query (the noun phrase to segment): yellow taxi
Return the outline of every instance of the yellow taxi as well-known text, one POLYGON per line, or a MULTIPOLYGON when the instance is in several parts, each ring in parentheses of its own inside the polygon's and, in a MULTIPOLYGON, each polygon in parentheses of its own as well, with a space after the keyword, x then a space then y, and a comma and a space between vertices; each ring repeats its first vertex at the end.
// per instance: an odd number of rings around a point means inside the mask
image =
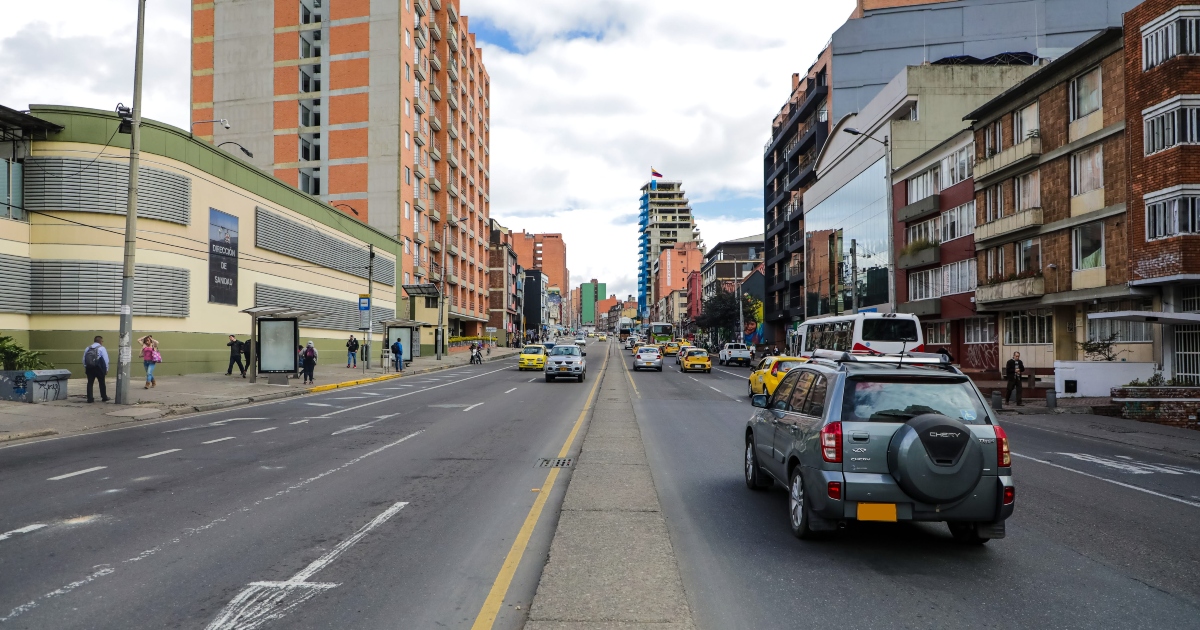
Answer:
POLYGON ((767 356, 760 360, 754 368, 748 378, 748 391, 751 396, 755 394, 764 394, 771 395, 789 370, 799 366, 808 360, 801 357, 777 356, 767 356))
POLYGON ((646 345, 641 342, 635 342, 631 344, 631 355, 637 356, 636 355, 639 347, 646 345))
POLYGON ((680 348, 680 343, 675 341, 671 341, 666 343, 663 349, 663 354, 666 356, 674 356, 678 355, 680 348))
POLYGON ((609 340, 608 339, 607 335, 601 334, 598 339, 599 342, 606 342, 609 340))
POLYGON ((710 373, 712 368, 711 359, 706 350, 701 348, 690 347, 683 352, 683 356, 680 368, 682 372, 697 371, 702 371, 706 373, 710 373))
POLYGON ((519 356, 518 366, 520 371, 529 370, 542 370, 545 368, 546 354, 546 350, 543 345, 533 344, 524 347, 519 356))

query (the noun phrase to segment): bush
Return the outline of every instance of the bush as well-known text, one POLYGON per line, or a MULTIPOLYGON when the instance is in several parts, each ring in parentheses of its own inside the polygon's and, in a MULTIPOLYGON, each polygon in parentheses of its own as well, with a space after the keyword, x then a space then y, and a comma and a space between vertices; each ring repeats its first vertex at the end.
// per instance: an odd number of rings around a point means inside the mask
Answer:
POLYGON ((45 353, 28 350, 17 344, 11 336, 0 336, 0 363, 4 370, 27 370, 50 369, 54 366, 46 362, 42 359, 45 353))
POLYGON ((905 256, 914 254, 921 251, 939 246, 940 242, 935 240, 923 239, 919 239, 910 242, 900 250, 900 254, 905 256))

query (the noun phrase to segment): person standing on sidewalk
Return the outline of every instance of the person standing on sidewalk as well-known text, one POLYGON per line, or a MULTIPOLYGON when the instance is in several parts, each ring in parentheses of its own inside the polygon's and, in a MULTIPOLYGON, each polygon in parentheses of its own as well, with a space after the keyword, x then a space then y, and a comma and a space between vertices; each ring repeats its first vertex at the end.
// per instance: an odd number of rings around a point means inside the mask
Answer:
POLYGON ((360 342, 351 334, 346 344, 347 352, 347 368, 357 367, 357 354, 360 347, 360 342))
POLYGON ((102 336, 96 336, 93 343, 84 351, 83 362, 87 379, 87 403, 94 403, 93 388, 94 384, 98 379, 102 403, 108 401, 106 389, 105 377, 109 364, 109 358, 106 348, 102 345, 103 340, 102 336))
POLYGON ((246 370, 242 362, 243 345, 241 341, 237 340, 235 336, 231 334, 227 345, 230 349, 230 358, 228 367, 225 375, 232 375, 233 366, 236 364, 238 367, 242 377, 245 378, 246 374, 246 370))
POLYGON ((156 387, 156 381, 154 375, 155 367, 162 360, 158 348, 158 343, 150 334, 138 339, 142 346, 141 352, 146 373, 146 381, 144 389, 148 389, 152 387, 156 387))
POLYGON ((395 364, 395 368, 398 373, 403 371, 404 362, 403 357, 403 345, 399 339, 396 339, 391 348, 395 364))
POLYGON ((1022 406, 1022 385, 1021 381, 1025 368, 1024 364, 1021 360, 1019 352, 1014 352, 1011 359, 1007 362, 1005 370, 1007 385, 1005 399, 1008 403, 1015 388, 1017 406, 1022 406))
POLYGON ((309 341, 306 347, 302 350, 301 355, 304 379, 304 384, 312 384, 314 381, 314 369, 317 361, 318 353, 312 341, 309 341))

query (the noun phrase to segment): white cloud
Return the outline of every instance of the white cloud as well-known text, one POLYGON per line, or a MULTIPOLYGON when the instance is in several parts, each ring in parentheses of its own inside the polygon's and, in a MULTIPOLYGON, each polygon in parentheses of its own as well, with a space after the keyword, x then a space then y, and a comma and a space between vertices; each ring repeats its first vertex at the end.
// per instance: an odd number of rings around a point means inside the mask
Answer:
MULTIPOLYGON (((636 216, 639 191, 652 165, 669 178, 682 180, 693 203, 762 196, 762 144, 768 137, 770 120, 789 94, 791 73, 805 71, 828 39, 854 8, 854 0, 804 1, 764 0, 744 5, 714 0, 462 0, 462 13, 504 31, 520 54, 485 44, 484 59, 491 76, 492 214, 510 228, 564 233, 574 282, 597 277, 623 296, 636 288, 636 216)), ((106 108, 131 101, 136 0, 8 2, 0 26, 0 103, 20 109, 34 102, 106 108)), ((145 116, 182 127, 188 126, 190 0, 154 0, 148 3, 145 116)), ((699 215, 702 235, 708 245, 762 231, 758 210, 737 211, 723 204, 718 216, 699 215)))

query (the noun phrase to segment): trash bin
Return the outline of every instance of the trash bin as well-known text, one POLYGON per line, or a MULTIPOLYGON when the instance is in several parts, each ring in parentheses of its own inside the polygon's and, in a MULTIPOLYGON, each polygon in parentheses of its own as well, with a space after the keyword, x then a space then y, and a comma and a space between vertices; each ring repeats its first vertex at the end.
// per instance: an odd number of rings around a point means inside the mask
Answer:
POLYGON ((0 371, 0 399, 33 403, 40 403, 56 400, 66 400, 68 396, 68 380, 71 375, 70 370, 60 369, 45 370, 15 371, 0 371))

